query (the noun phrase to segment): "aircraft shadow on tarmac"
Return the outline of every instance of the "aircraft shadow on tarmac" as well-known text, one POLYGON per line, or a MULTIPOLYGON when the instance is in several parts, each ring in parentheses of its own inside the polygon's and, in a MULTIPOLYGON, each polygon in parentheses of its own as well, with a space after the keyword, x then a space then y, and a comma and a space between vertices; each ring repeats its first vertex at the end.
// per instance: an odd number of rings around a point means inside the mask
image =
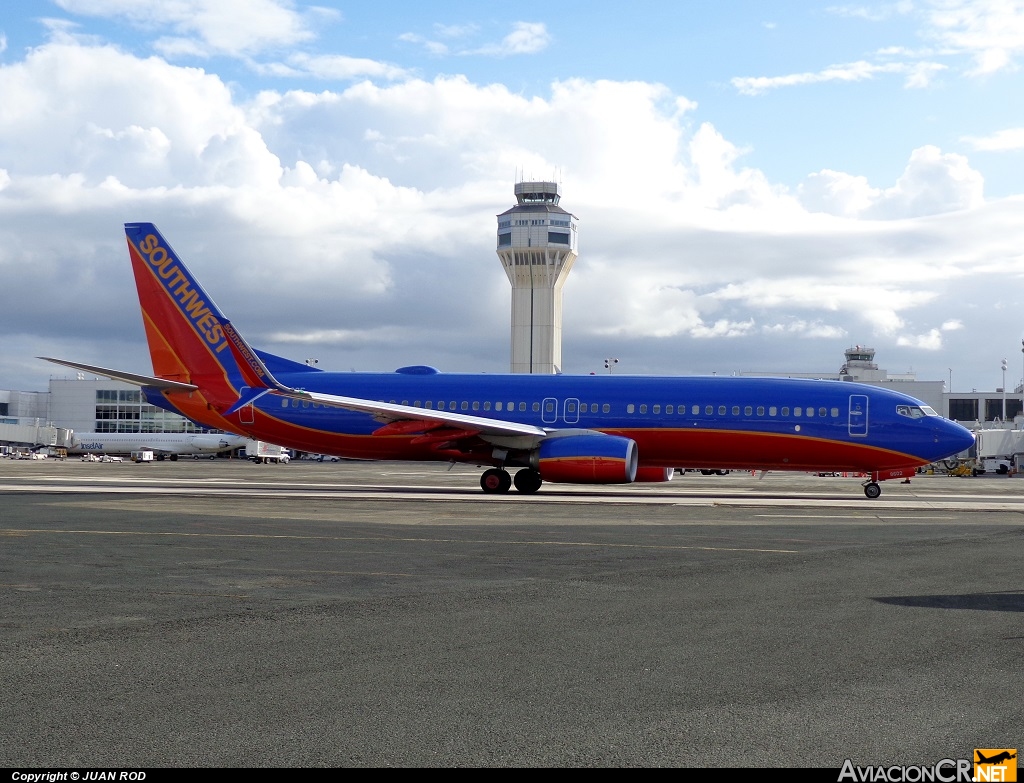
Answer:
POLYGON ((974 594, 877 597, 872 600, 882 603, 900 606, 942 609, 960 609, 1013 612, 1024 612, 1024 590, 974 594))

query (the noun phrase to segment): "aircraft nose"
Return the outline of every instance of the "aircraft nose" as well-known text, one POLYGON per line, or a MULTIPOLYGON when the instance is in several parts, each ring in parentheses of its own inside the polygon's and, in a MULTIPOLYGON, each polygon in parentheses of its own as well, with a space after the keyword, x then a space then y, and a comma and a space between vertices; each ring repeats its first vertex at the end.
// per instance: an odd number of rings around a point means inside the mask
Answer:
POLYGON ((962 452, 974 445, 975 439, 974 434, 961 425, 953 421, 945 420, 937 438, 938 445, 942 447, 944 452, 943 457, 948 456, 962 452))

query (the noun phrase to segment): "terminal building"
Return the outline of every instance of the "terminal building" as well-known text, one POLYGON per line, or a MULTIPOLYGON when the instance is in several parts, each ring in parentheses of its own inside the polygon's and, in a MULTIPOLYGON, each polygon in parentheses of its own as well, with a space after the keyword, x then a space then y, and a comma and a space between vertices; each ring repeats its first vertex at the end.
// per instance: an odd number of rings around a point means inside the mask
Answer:
POLYGON ((914 372, 892 373, 880 368, 875 361, 875 349, 857 345, 845 350, 845 361, 837 373, 789 373, 750 371, 739 373, 744 376, 765 376, 841 380, 891 388, 921 400, 946 417, 958 422, 970 429, 1001 427, 1019 421, 1024 413, 1024 381, 1011 392, 998 388, 993 392, 952 393, 946 387, 946 381, 919 381, 914 372))
POLYGON ((139 387, 118 381, 99 378, 88 379, 80 374, 74 378, 51 377, 48 392, 33 392, 0 390, 0 444, 70 446, 70 433, 197 433, 210 431, 181 416, 144 402, 139 387))

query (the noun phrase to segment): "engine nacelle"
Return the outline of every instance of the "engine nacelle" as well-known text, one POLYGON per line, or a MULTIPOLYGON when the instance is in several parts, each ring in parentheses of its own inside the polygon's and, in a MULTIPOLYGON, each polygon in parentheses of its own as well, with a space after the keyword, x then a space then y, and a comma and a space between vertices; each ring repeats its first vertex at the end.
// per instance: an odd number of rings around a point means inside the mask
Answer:
POLYGON ((549 438, 543 441, 531 457, 531 465, 540 473, 542 480, 550 482, 603 484, 630 483, 637 477, 638 455, 636 443, 632 439, 596 433, 549 438))
POLYGON ((657 483, 671 481, 675 474, 675 468, 655 467, 640 467, 637 471, 635 479, 636 482, 644 482, 657 483))

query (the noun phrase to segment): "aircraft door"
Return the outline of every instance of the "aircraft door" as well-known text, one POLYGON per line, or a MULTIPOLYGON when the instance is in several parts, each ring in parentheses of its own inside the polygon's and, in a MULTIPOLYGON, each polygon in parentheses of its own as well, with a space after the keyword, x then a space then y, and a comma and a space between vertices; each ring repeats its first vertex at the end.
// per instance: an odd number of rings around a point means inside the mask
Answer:
MULTIPOLYGON (((238 412, 240 424, 254 424, 254 415, 253 404, 249 403, 241 408, 238 412)), ((240 389, 240 396, 249 391, 250 387, 244 386, 240 389)))
POLYGON ((868 434, 868 397, 865 395, 850 395, 849 406, 849 435, 852 437, 866 437, 868 434))
POLYGON ((556 422, 558 413, 558 402, 556 398, 547 397, 542 402, 542 422, 546 424, 553 424, 556 422))
POLYGON ((576 398, 567 398, 563 404, 563 419, 566 424, 576 424, 579 420, 579 400, 576 398))

